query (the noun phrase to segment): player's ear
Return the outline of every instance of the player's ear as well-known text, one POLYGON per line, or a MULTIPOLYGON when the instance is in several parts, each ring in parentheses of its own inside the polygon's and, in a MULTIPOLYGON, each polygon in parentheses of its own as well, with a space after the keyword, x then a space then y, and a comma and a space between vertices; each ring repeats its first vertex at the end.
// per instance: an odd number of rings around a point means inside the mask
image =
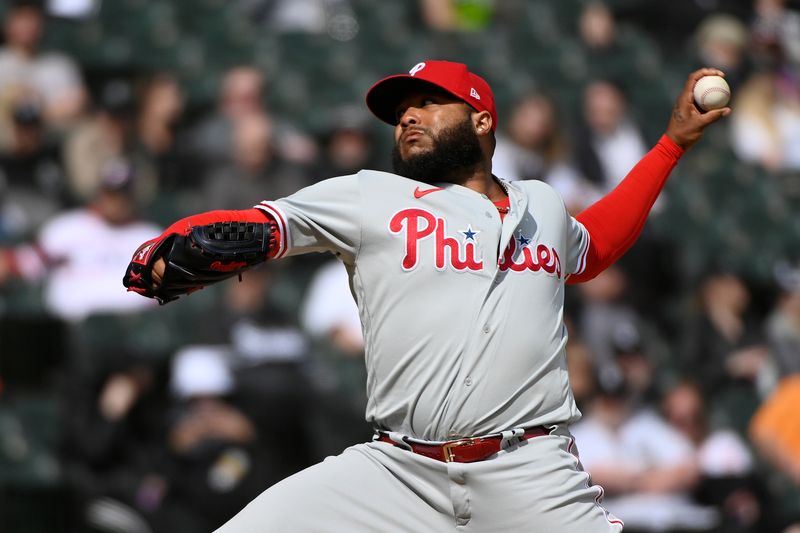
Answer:
POLYGON ((477 111, 472 113, 473 124, 476 131, 479 136, 487 135, 492 132, 493 123, 491 114, 487 111, 477 111))

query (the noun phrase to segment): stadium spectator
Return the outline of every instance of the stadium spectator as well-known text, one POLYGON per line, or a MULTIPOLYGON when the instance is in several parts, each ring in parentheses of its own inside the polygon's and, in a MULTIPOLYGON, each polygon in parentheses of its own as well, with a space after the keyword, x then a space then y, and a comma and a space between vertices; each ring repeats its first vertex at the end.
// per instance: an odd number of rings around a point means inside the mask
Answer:
POLYGON ((45 220, 53 215, 63 206, 66 194, 65 177, 58 145, 46 136, 42 122, 41 109, 36 100, 19 101, 13 111, 10 143, 7 151, 0 153, 0 242, 9 243, 32 236, 45 220))
POLYGON ((316 34, 335 33, 333 26, 344 24, 357 26, 350 0, 239 0, 240 9, 251 19, 268 31, 292 33, 297 32, 316 34))
POLYGON ((317 270, 311 282, 303 304, 302 317, 304 328, 314 337, 324 337, 343 353, 357 358, 363 354, 364 342, 358 309, 352 298, 345 268, 339 261, 331 261, 317 270))
MULTIPOLYGON (((20 97, 29 94, 41 102, 42 119, 48 131, 62 130, 80 116, 87 101, 87 94, 78 68, 74 61, 63 53, 41 51, 40 46, 44 31, 45 18, 41 0, 14 0, 6 14, 4 22, 5 45, 0 50, 0 99, 3 115, 10 116, 20 97)), ((7 146, 9 135, 5 127, 0 132, 0 146, 7 146)))
POLYGON ((618 23, 614 14, 606 2, 594 0, 583 4, 577 20, 577 31, 580 47, 585 58, 586 69, 590 78, 605 77, 612 79, 626 79, 651 91, 657 90, 658 86, 649 82, 657 78, 661 67, 659 50, 650 39, 629 25, 618 23))
POLYGON ((641 31, 654 38, 662 54, 670 61, 682 61, 685 53, 684 48, 674 45, 678 43, 687 43, 698 26, 709 15, 723 11, 744 19, 750 16, 752 10, 750 1, 732 2, 710 2, 694 0, 675 0, 668 4, 636 1, 630 2, 613 2, 617 19, 632 24, 641 31))
POLYGON ((419 5, 423 21, 427 27, 433 30, 446 32, 455 31, 473 31, 486 30, 493 20, 497 0, 420 0, 419 5))
MULTIPOLYGON (((756 52, 766 53, 770 57, 774 52, 779 51, 783 59, 796 67, 800 67, 800 12, 795 8, 790 7, 786 0, 755 0, 753 4, 754 14, 751 24, 751 29, 756 46, 756 52)), ((771 60, 762 56, 762 59, 771 60)))
POLYGON ((775 276, 780 292, 777 302, 766 321, 767 338, 771 355, 776 364, 779 376, 784 377, 794 374, 800 374, 800 270, 784 262, 776 265, 775 276))
POLYGON ((582 341, 576 340, 571 336, 566 348, 568 373, 573 396, 579 409, 583 412, 586 412, 591 401, 594 397, 598 387, 596 374, 593 362, 587 347, 582 341))
POLYGON ((231 163, 221 165, 207 176, 200 199, 201 209, 208 210, 212 205, 225 209, 239 209, 253 203, 253 198, 267 198, 289 194, 308 184, 304 173, 300 172, 296 167, 281 160, 275 150, 273 124, 266 115, 256 114, 239 119, 233 126, 233 159, 231 163))
POLYGON ((587 345, 600 385, 608 386, 622 379, 622 371, 616 359, 617 347, 639 342, 639 329, 642 319, 627 300, 626 295, 629 281, 624 270, 617 266, 612 266, 594 279, 581 285, 579 289, 582 303, 581 311, 576 323, 579 336, 587 345))
POLYGON ((730 429, 713 427, 708 419, 707 405, 699 386, 691 381, 682 381, 677 383, 666 392, 662 401, 662 410, 667 421, 690 441, 694 448, 700 472, 700 482, 695 495, 700 502, 715 506, 721 513, 723 522, 720 531, 767 531, 769 518, 764 500, 764 490, 755 470, 756 465, 747 444, 743 438, 730 429))
POLYGON ((748 27, 739 19, 732 15, 723 13, 714 13, 705 18, 697 29, 691 42, 692 50, 691 55, 695 57, 694 65, 711 65, 724 71, 726 80, 734 94, 748 75, 752 65, 748 53, 748 48, 750 44, 750 35, 748 27))
POLYGON ((778 520, 787 527, 786 531, 794 531, 800 527, 800 474, 800 421, 797 415, 797 406, 800 401, 800 375, 792 374, 782 379, 773 393, 758 409, 752 418, 749 428, 749 434, 760 455, 773 467, 770 478, 773 488, 773 512, 778 520))
POLYGON ((659 368, 658 362, 654 353, 655 349, 646 345, 646 341, 651 341, 654 334, 646 335, 641 331, 641 325, 621 323, 612 331, 613 347, 616 364, 620 370, 621 377, 628 390, 628 400, 633 406, 652 405, 657 405, 659 392, 671 377, 668 372, 659 368))
POLYGON ((191 147, 212 168, 229 163, 235 151, 234 147, 237 127, 242 121, 250 120, 255 116, 261 116, 275 128, 273 149, 280 158, 301 165, 308 165, 317 155, 317 147, 311 138, 292 124, 275 116, 266 106, 265 83, 262 73, 254 67, 243 65, 228 69, 223 75, 216 109, 203 118, 192 128, 191 139, 191 147))
POLYGON ((707 391, 717 391, 729 384, 743 381, 750 384, 754 383, 767 354, 763 335, 757 319, 750 310, 751 297, 749 288, 739 276, 726 272, 716 272, 707 276, 703 282, 700 291, 702 310, 693 320, 687 355, 690 359, 689 367, 694 371, 707 391))
POLYGON ((244 118, 266 114, 264 99, 264 81, 260 73, 254 68, 243 66, 227 70, 221 80, 217 108, 201 119, 199 123, 192 128, 192 148, 203 157, 206 163, 216 165, 229 162, 233 149, 233 132, 235 124, 244 118))
POLYGON ((162 377, 153 361, 118 350, 110 352, 94 350, 69 354, 63 400, 64 410, 63 461, 65 465, 66 480, 71 490, 74 519, 80 531, 141 533, 150 532, 150 514, 158 510, 166 493, 166 482, 163 477, 162 450, 163 408, 160 381, 162 377))
POLYGON ((333 112, 320 138, 322 153, 316 168, 312 173, 313 177, 321 179, 327 177, 351 174, 365 168, 380 170, 386 165, 376 157, 375 141, 371 127, 372 122, 362 108, 352 105, 344 105, 333 112))
POLYGON ((309 339, 299 326, 293 314, 280 305, 280 299, 274 295, 274 289, 285 281, 290 269, 279 263, 272 263, 248 272, 239 283, 231 283, 224 288, 222 312, 207 327, 221 329, 221 337, 230 349, 229 365, 236 387, 235 400, 237 405, 254 423, 270 474, 266 482, 270 484, 296 472, 312 463, 312 446, 309 439, 297 437, 313 432, 308 423, 315 396, 308 378, 308 369, 311 348, 309 339), (271 405, 281 409, 264 409, 271 405))
POLYGON ((236 383, 229 364, 230 354, 225 347, 209 345, 188 345, 175 354, 172 363, 170 387, 173 400, 168 416, 166 441, 168 447, 166 477, 168 491, 158 517, 157 530, 184 533, 199 531, 211 531, 218 527, 261 491, 270 477, 267 466, 275 463, 266 461, 255 422, 237 406, 233 397, 236 390, 236 383))
POLYGON ((798 430, 798 422, 794 412, 800 393, 800 381, 797 374, 785 377, 774 392, 759 408, 756 414, 751 420, 750 434, 761 452, 783 473, 789 476, 795 483, 800 484, 800 434, 798 430))
POLYGON ((694 375, 703 388, 704 395, 712 399, 711 408, 723 423, 730 426, 743 435, 750 417, 760 401, 757 387, 760 375, 767 369, 768 354, 761 322, 752 310, 750 289, 738 275, 724 271, 714 271, 706 276, 698 289, 699 308, 686 315, 688 322, 685 326, 686 343, 683 351, 685 375, 694 375))
POLYGON ((495 174, 509 180, 538 179, 547 182, 560 192, 571 212, 578 211, 600 197, 598 189, 584 179, 571 163, 571 155, 565 133, 561 129, 562 120, 553 99, 543 93, 538 92, 529 94, 518 101, 513 108, 507 128, 507 135, 498 136, 496 149, 492 161, 495 174))
POLYGON ((136 119, 136 142, 144 153, 152 160, 159 183, 159 189, 174 189, 182 185, 187 186, 192 185, 184 174, 194 174, 188 170, 189 162, 185 160, 190 157, 183 146, 179 128, 184 110, 185 104, 183 91, 177 79, 166 73, 158 73, 143 81, 137 92, 138 109, 136 119))
POLYGON ((578 20, 578 32, 585 47, 590 50, 594 50, 601 52, 615 48, 618 36, 616 22, 612 12, 605 3, 596 1, 586 3, 583 7, 578 20))
POLYGON ((34 243, 0 250, 0 284, 12 277, 19 277, 32 283, 44 281, 44 304, 53 315, 68 321, 79 321, 91 314, 104 312, 126 313, 150 307, 151 302, 144 302, 134 294, 126 293, 119 283, 119 273, 130 260, 130 249, 161 231, 156 225, 137 219, 133 190, 137 176, 125 161, 112 161, 104 167, 101 181, 91 202, 85 206, 60 213, 46 223, 38 233, 34 243))
POLYGON ((583 92, 583 119, 576 133, 575 150, 578 168, 585 177, 603 192, 611 190, 645 153, 647 144, 640 129, 631 117, 627 97, 619 85, 609 80, 596 79, 587 84, 583 92))
POLYGON ((126 79, 114 78, 102 83, 97 103, 98 108, 69 134, 64 143, 64 156, 70 194, 77 202, 86 202, 92 197, 102 179, 103 170, 110 161, 125 159, 132 165, 137 176, 132 190, 135 200, 140 207, 148 204, 157 193, 159 177, 153 157, 139 144, 136 126, 137 102, 133 84, 126 79))
POLYGON ((591 475, 591 482, 602 486, 606 490, 602 505, 615 515, 624 517, 626 531, 710 531, 718 522, 718 515, 713 509, 695 504, 690 496, 699 483, 699 471, 691 444, 684 436, 674 429, 650 406, 633 407, 627 384, 621 381, 615 384, 602 386, 583 419, 572 427, 571 431, 577 442, 581 443, 578 453, 583 466, 591 475))
POLYGON ((731 143, 736 155, 744 162, 759 164, 770 172, 793 171, 800 170, 800 78, 796 69, 789 68, 787 64, 780 64, 768 70, 757 71, 744 82, 734 99, 733 105, 737 110, 731 121, 731 143))

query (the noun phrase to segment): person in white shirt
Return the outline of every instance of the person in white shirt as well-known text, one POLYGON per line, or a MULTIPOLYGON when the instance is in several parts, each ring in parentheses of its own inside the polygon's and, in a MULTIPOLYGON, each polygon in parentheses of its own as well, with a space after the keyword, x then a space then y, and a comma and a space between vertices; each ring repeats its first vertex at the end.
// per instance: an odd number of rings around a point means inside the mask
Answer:
POLYGON ((605 491, 604 504, 609 511, 624 518, 626 527, 638 531, 667 531, 671 530, 704 531, 716 525, 719 519, 715 510, 692 503, 690 493, 698 484, 700 474, 692 444, 651 408, 634 408, 628 395, 629 389, 623 381, 615 386, 608 386, 597 396, 582 420, 572 427, 572 434, 580 445, 578 451, 581 462, 590 475, 593 484, 602 486, 605 491))
POLYGON ((0 283, 16 277, 32 283, 44 282, 44 305, 49 312, 67 321, 79 321, 94 313, 128 313, 151 307, 153 303, 126 292, 119 282, 119 272, 124 269, 130 258, 130 248, 161 229, 155 224, 137 219, 135 205, 131 194, 134 177, 128 164, 115 160, 104 169, 102 182, 93 199, 88 205, 58 214, 44 224, 34 242, 14 248, 0 249, 0 283))
POLYGON ((43 104, 45 123, 56 130, 64 127, 81 114, 87 101, 87 94, 79 69, 72 59, 62 53, 46 52, 40 50, 40 43, 44 30, 44 13, 40 2, 17 0, 6 15, 4 28, 5 44, 0 50, 0 99, 13 102, 15 95, 32 92, 43 104))

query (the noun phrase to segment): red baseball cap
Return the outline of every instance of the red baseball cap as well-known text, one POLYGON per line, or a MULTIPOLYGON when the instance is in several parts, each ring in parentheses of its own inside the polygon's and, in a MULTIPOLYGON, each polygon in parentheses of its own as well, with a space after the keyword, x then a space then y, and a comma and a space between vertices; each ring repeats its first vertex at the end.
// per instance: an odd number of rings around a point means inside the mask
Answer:
POLYGON ((384 122, 395 126, 398 122, 395 111, 398 105, 408 92, 426 85, 433 85, 451 94, 477 110, 490 112, 493 120, 492 130, 496 130, 498 123, 493 94, 490 87, 484 79, 468 70, 465 64, 450 61, 428 60, 416 64, 407 74, 393 75, 379 81, 370 88, 366 96, 366 103, 371 112, 384 122))

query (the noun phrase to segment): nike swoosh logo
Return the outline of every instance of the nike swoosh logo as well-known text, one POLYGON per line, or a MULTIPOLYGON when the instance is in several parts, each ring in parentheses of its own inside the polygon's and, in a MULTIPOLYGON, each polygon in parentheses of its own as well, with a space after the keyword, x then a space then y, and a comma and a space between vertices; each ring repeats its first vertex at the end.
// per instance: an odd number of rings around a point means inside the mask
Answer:
POLYGON ((413 194, 414 194, 414 198, 418 199, 421 198, 426 195, 431 193, 443 190, 442 188, 433 188, 424 190, 420 190, 419 187, 416 187, 413 194))

